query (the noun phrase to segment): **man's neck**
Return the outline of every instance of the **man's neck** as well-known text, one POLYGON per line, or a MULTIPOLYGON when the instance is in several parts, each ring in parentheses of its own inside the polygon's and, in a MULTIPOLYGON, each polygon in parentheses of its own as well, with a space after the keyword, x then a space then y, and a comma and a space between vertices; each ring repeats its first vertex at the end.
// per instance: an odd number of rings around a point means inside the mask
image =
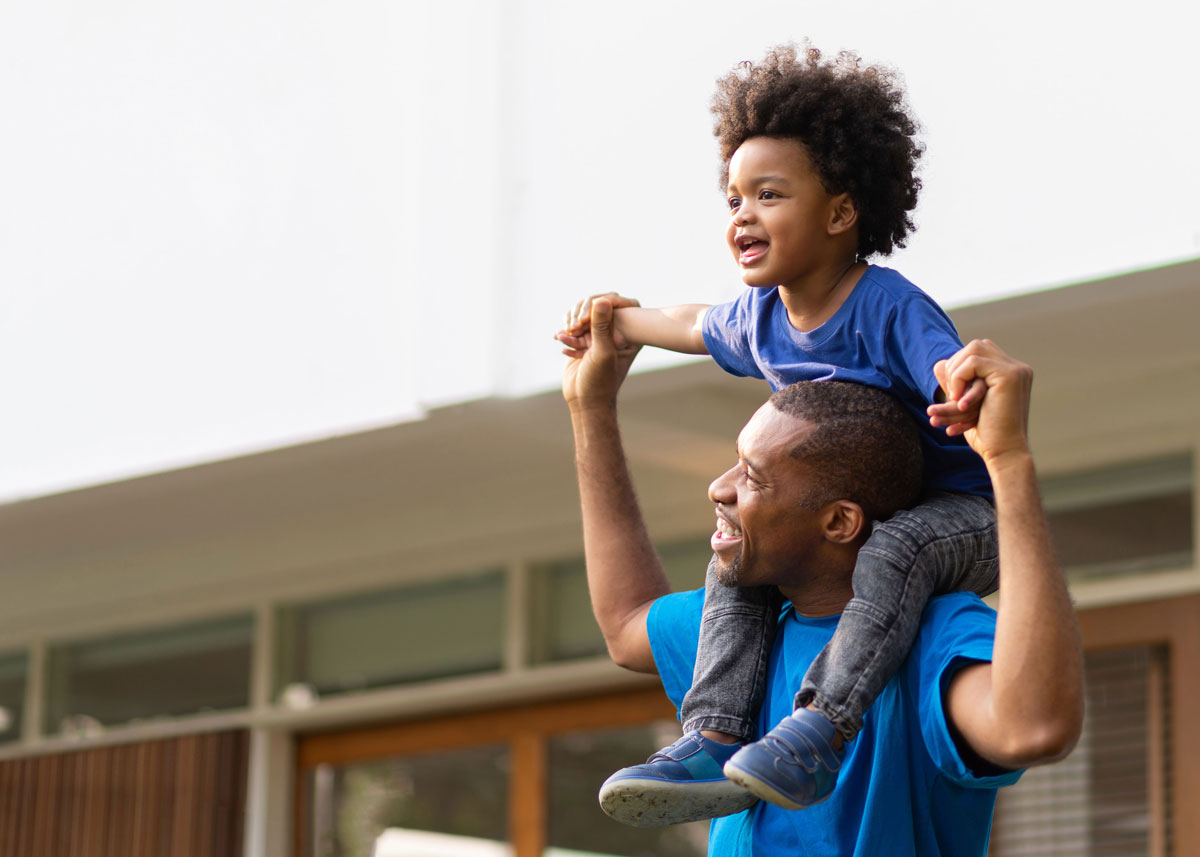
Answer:
POLYGON ((778 587, 782 595, 791 602, 797 614, 810 618, 819 618, 840 614, 853 595, 849 574, 843 586, 831 585, 828 580, 800 586, 778 587))

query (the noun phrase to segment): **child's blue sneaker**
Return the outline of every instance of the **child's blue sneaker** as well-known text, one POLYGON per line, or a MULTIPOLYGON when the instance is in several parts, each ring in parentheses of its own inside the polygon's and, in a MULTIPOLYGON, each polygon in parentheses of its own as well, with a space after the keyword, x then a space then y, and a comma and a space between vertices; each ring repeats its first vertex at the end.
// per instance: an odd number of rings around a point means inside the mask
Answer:
POLYGON ((833 791, 845 752, 844 748, 836 750, 831 746, 837 731, 830 720, 815 712, 802 708, 785 718, 759 741, 745 745, 723 766, 726 777, 764 800, 787 809, 801 809, 821 802, 833 791))
POLYGON ((742 745, 736 744, 727 745, 706 738, 693 730, 665 749, 651 756, 646 763, 621 769, 606 780, 599 793, 600 807, 611 817, 627 825, 649 828, 725 816, 744 810, 758 801, 756 797, 728 780, 722 772, 723 766, 742 745))

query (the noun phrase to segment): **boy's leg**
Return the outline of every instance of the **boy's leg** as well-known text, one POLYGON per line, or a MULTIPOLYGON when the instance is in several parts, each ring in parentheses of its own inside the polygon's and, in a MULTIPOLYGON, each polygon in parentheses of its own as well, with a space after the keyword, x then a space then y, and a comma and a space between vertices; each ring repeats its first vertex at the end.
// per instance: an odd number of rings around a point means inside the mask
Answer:
POLYGON ((915 639, 925 605, 932 594, 969 590, 984 596, 995 591, 999 582, 994 508, 987 498, 962 494, 937 494, 913 509, 902 511, 873 527, 872 534, 859 553, 853 577, 854 597, 846 606, 834 636, 810 666, 797 698, 797 707, 811 707, 832 721, 845 740, 851 740, 861 727, 863 714, 907 657, 915 639))
POLYGON ((684 736, 673 745, 655 754, 646 763, 618 770, 600 788, 600 803, 605 812, 618 821, 638 827, 651 827, 723 816, 749 808, 758 798, 724 778, 723 766, 744 742, 757 735, 755 720, 765 692, 766 668, 783 599, 775 587, 727 588, 716 581, 712 559, 708 567, 705 605, 702 618, 693 686, 685 697, 681 708, 684 736), (701 735, 701 731, 722 732, 739 740, 729 745, 701 735))
POLYGON ((681 705, 683 731, 708 730, 723 732, 745 742, 757 738, 755 720, 765 694, 767 666, 783 598, 775 586, 747 587, 727 587, 717 582, 714 570, 715 556, 708 565, 704 606, 693 683, 681 705))
POLYGON ((932 594, 962 589, 988 595, 998 587, 998 568, 994 510, 987 498, 939 493, 912 510, 899 512, 886 522, 877 523, 859 555, 853 577, 854 598, 847 604, 834 635, 809 668, 796 699, 796 711, 757 742, 741 750, 725 768, 728 776, 767 800, 792 809, 817 803, 832 791, 843 752, 839 741, 850 741, 861 728, 863 714, 908 655, 917 634, 924 606, 932 594))

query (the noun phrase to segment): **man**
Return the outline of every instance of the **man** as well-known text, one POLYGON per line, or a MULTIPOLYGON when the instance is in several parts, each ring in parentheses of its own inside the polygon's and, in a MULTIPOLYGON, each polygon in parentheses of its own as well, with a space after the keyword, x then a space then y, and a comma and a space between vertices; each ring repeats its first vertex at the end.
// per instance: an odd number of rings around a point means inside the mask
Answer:
MULTIPOLYGON (((713 821, 709 854, 952 855, 985 854, 996 787, 1015 781, 1022 767, 1058 760, 1073 748, 1082 723, 1082 658, 1076 619, 1048 537, 1026 434, 1031 371, 989 342, 973 342, 937 371, 950 405, 931 408, 934 424, 945 424, 959 396, 978 378, 988 387, 978 421, 964 436, 985 462, 995 491, 999 538, 1001 607, 995 615, 972 595, 957 593, 930 602, 914 651, 869 712, 859 737, 849 744, 837 786, 826 802, 797 813, 759 802, 750 811, 713 821)), ((719 568, 731 584, 775 586, 791 606, 784 612, 766 673, 768 689, 760 722, 772 724, 790 709, 794 682, 836 627, 836 617, 851 596, 850 578, 868 523, 859 505, 838 498, 805 512, 821 469, 793 453, 817 426, 768 402, 756 413, 738 438, 738 463, 709 487, 719 520, 713 539, 719 568)), ((672 594, 640 514, 619 439, 615 398, 637 349, 618 349, 613 341, 611 303, 601 298, 592 307, 590 348, 567 363, 563 385, 575 435, 589 585, 594 611, 614 661, 629 669, 660 674, 669 696, 678 704, 690 684, 700 618, 700 593, 672 594)))

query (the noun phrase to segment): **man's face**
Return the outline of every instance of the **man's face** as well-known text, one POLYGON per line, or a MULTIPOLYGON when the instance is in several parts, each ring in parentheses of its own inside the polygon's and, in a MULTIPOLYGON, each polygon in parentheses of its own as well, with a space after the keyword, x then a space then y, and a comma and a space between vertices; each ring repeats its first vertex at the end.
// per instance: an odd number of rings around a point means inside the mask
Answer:
POLYGON ((811 467, 788 453, 814 429, 813 424, 782 413, 768 402, 755 413, 738 437, 738 463, 710 485, 709 496, 716 506, 717 526, 710 543, 717 556, 716 575, 723 585, 795 585, 824 539, 820 510, 811 508, 810 500, 819 486, 814 484, 811 467))

